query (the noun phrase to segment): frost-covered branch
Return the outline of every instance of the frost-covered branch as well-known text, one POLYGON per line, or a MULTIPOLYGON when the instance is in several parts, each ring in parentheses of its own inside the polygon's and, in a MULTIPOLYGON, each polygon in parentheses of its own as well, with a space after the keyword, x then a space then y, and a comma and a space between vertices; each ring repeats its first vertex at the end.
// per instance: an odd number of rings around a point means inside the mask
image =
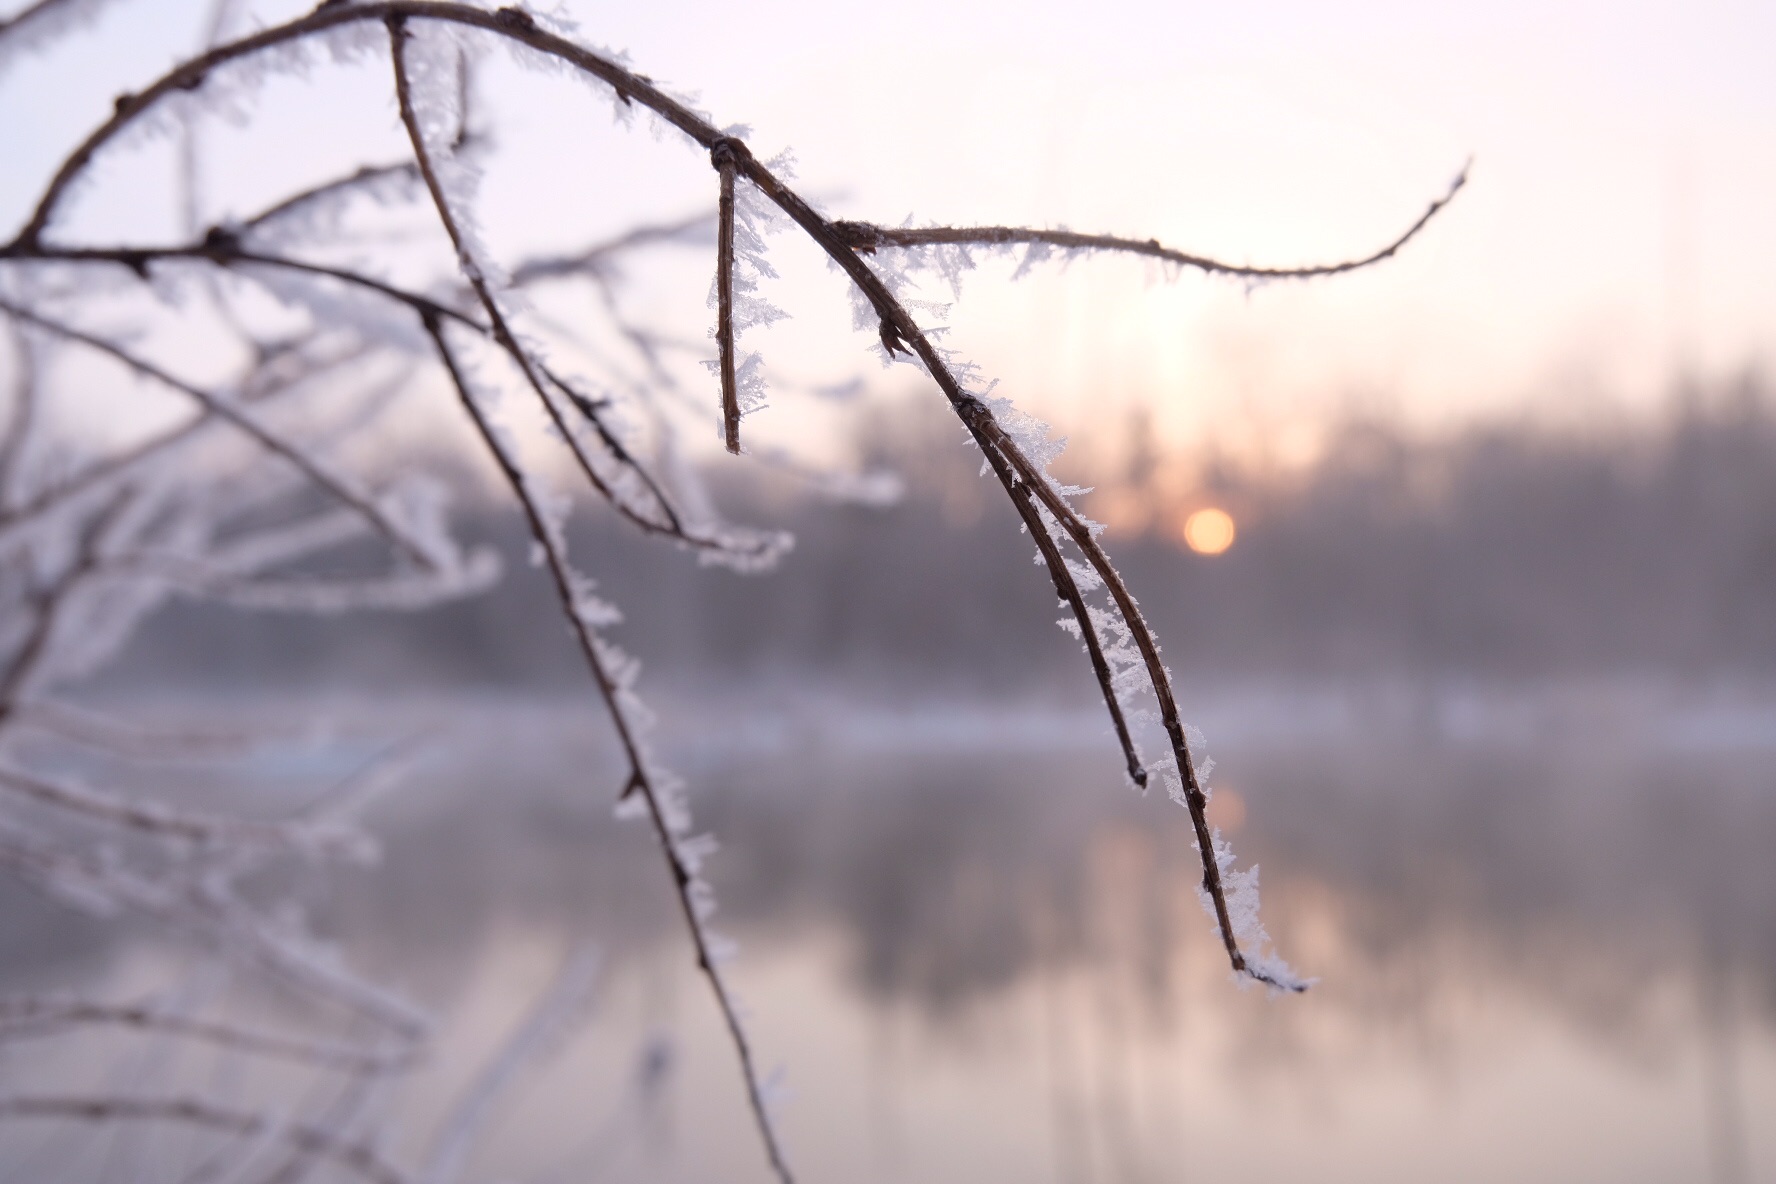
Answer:
POLYGON ((653 767, 643 746, 633 708, 633 663, 598 636, 597 627, 610 621, 607 608, 589 599, 584 580, 569 564, 561 522, 552 513, 546 496, 521 467, 510 442, 486 414, 437 319, 426 322, 462 406, 521 507, 577 643, 600 694, 627 761, 628 775, 618 801, 640 801, 659 841, 696 954, 697 965, 707 979, 737 1053, 748 1096, 772 1169, 787 1184, 793 1179, 768 1111, 763 1083, 735 1001, 719 969, 716 938, 705 925, 713 905, 713 893, 697 873, 706 848, 689 834, 691 819, 676 778, 653 767))
MULTIPOLYGON (((118 648, 138 620, 171 593, 257 608, 313 612, 418 606, 481 589, 496 575, 490 554, 459 548, 437 497, 405 479, 371 491, 335 462, 414 371, 442 377, 522 514, 627 767, 618 807, 648 820, 672 881, 692 949, 731 1039, 765 1153, 779 1179, 791 1179, 755 1055, 721 966, 727 945, 709 924, 715 898, 700 870, 713 842, 693 834, 681 784, 649 754, 634 662, 604 635, 621 617, 567 555, 567 497, 547 487, 493 402, 510 386, 565 450, 576 483, 632 526, 713 562, 763 568, 788 547, 786 536, 722 524, 680 449, 673 414, 711 422, 714 401, 672 372, 691 351, 718 376, 721 441, 740 454, 740 421, 763 406, 764 363, 739 348, 743 332, 783 315, 761 298, 770 232, 790 224, 849 279, 857 318, 888 363, 909 363, 939 389, 1027 529, 1098 686, 1132 784, 1159 784, 1189 813, 1202 867, 1202 896, 1235 973, 1286 990, 1305 986, 1272 955, 1256 910, 1256 869, 1242 871, 1207 819, 1207 771, 1151 629, 1091 523, 1048 469, 1061 444, 939 343, 938 307, 917 298, 917 274, 932 267, 954 282, 975 249, 1022 248, 1025 267, 1052 252, 1117 252, 1249 281, 1334 275, 1387 260, 1416 238, 1465 183, 1465 173, 1395 241, 1365 257, 1310 267, 1239 266, 1138 239, 1006 226, 900 228, 826 218, 795 189, 783 160, 759 160, 742 138, 612 55, 580 44, 522 6, 492 9, 446 0, 328 0, 301 16, 221 42, 235 15, 230 0, 216 0, 205 47, 136 93, 120 95, 110 116, 63 158, 17 235, 0 246, 0 314, 15 327, 17 370, 0 446, 0 864, 82 909, 144 916, 186 933, 306 997, 336 1004, 398 1042, 392 1057, 132 1007, 80 1002, 0 1013, 0 1038, 103 1025, 192 1039, 344 1073, 324 1119, 282 1118, 180 1098, 0 1098, 0 1117, 175 1121, 233 1134, 284 1157, 269 1179, 290 1184, 323 1159, 382 1182, 406 1178, 350 1133, 421 1045, 426 1024, 408 1003, 348 970, 295 916, 263 904, 241 885, 274 862, 361 854, 343 800, 266 821, 205 812, 29 760, 33 745, 96 744, 121 761, 155 752, 119 728, 80 717, 54 696, 118 648), (634 229, 581 250, 541 253, 507 271, 479 234, 475 182, 488 140, 470 110, 476 53, 491 43, 601 87, 623 112, 640 112, 708 157, 719 177, 715 213, 634 229), (395 104, 413 159, 365 165, 274 199, 250 216, 200 228, 198 120, 271 70, 300 68, 323 50, 345 59, 388 56, 395 104), (170 125, 181 138, 187 242, 85 246, 63 240, 62 215, 98 157, 132 133, 170 125), (38 354, 63 349, 100 355, 194 403, 186 418, 103 453, 51 458, 37 438, 47 393, 38 354), (170 308, 194 281, 247 364, 213 390, 157 366, 124 330, 90 331, 84 300, 132 294, 170 308), (628 317, 618 298, 622 254, 660 242, 706 245, 714 238, 714 356, 628 317), (340 263, 348 216, 370 201, 404 209, 451 248, 449 273, 414 282, 380 257, 340 263), (601 386, 550 355, 549 320, 527 304, 525 285, 582 282, 606 312, 618 349, 588 352, 601 386), (394 567, 374 577, 324 575, 320 557, 370 542, 394 567), (1138 723, 1155 715, 1166 738, 1162 756, 1142 756, 1138 723), (378 392, 362 379, 373 358, 397 362, 401 376, 378 392), (282 319, 266 331, 240 289, 273 297, 282 319)), ((496 1094, 543 1039, 534 1016, 459 1105, 436 1141, 423 1178, 438 1184, 453 1177, 496 1094)), ((96 0, 40 0, 0 27, 0 58, 97 10, 96 0)), ((766 443, 750 459, 797 468, 766 443)), ((857 497, 875 496, 881 483, 838 483, 857 497)))
POLYGON ((371 494, 357 488, 355 482, 279 431, 239 401, 204 390, 119 346, 94 335, 27 310, 5 300, 0 300, 0 313, 108 356, 143 376, 192 398, 207 412, 227 422, 302 471, 309 479, 360 515, 400 551, 424 567, 436 569, 446 565, 436 549, 405 530, 371 494))
POLYGON ((50 996, 0 998, 0 1042, 54 1036, 76 1027, 114 1027, 178 1036, 260 1056, 293 1061, 346 1072, 380 1074, 404 1071, 413 1067, 418 1049, 410 1044, 384 1052, 367 1051, 351 1044, 325 1042, 199 1019, 176 1012, 144 1006, 108 1004, 84 999, 50 996))
MULTIPOLYGON (((953 227, 892 227, 863 222, 841 221, 832 224, 842 241, 853 250, 868 254, 881 250, 940 246, 1027 247, 1065 252, 1102 252, 1134 254, 1206 273, 1250 280, 1306 279, 1336 275, 1362 269, 1389 259, 1414 239, 1466 184, 1469 170, 1465 166, 1442 196, 1432 201, 1418 219, 1387 245, 1367 255, 1331 263, 1296 266, 1266 266, 1234 264, 1164 246, 1157 240, 1080 233, 1061 229, 997 226, 953 227)), ((1040 259, 1039 253, 1026 256, 1025 267, 1040 259)))
POLYGON ((734 339, 735 179, 739 155, 747 150, 736 140, 728 138, 717 142, 711 151, 711 157, 720 179, 719 186, 716 278, 718 365, 720 377, 724 443, 728 452, 737 456, 741 451, 739 428, 741 415, 734 339))

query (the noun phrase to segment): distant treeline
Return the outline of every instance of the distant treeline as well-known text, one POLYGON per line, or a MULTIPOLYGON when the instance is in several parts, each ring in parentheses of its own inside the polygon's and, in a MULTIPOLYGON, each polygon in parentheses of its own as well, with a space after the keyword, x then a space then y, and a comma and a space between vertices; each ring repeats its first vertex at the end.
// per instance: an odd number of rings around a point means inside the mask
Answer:
MULTIPOLYGON (((1170 531, 1112 538, 1115 554, 1180 674, 1451 674, 1776 673, 1776 411, 1762 383, 1748 378, 1729 389, 1678 395, 1655 425, 1564 435, 1526 426, 1478 428, 1429 444, 1379 422, 1346 423, 1316 465, 1282 476, 1213 463, 1198 466, 1202 499, 1227 507, 1240 523, 1236 545, 1218 557, 1189 554, 1170 531)), ((819 673, 900 683, 1036 687, 1084 669, 1074 642, 1052 624, 1061 612, 1014 514, 975 473, 980 461, 941 417, 883 414, 869 431, 871 456, 907 476, 908 498, 890 510, 826 504, 770 487, 721 490, 733 518, 793 530, 798 545, 779 571, 757 578, 708 569, 605 518, 579 517, 573 553, 629 618, 612 638, 671 676, 819 673)), ((508 578, 487 597, 420 613, 308 619, 176 605, 150 623, 117 674, 127 680, 549 686, 581 677, 543 576, 526 566, 521 522, 506 510, 469 507, 469 534, 497 544, 508 557, 508 578)), ((1138 491, 1153 482, 1145 464, 1105 484, 1138 491)))

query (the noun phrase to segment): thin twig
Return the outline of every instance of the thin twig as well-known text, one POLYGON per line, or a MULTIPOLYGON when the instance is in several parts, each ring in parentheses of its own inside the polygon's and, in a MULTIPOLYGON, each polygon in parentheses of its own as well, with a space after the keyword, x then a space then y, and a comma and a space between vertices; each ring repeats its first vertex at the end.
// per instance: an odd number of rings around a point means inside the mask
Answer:
POLYGON ((408 1039, 425 1032, 427 1024, 406 1001, 316 957, 316 951, 294 932, 274 930, 270 922, 231 896, 227 883, 210 868, 194 868, 197 878, 189 882, 173 879, 151 880, 129 870, 110 857, 77 853, 64 845, 50 846, 0 818, 0 866, 8 866, 23 877, 99 911, 111 912, 128 906, 213 942, 223 951, 263 970, 272 980, 304 987, 319 997, 371 1019, 408 1039))
POLYGON ((299 1122, 280 1123, 265 1113, 228 1108, 197 1099, 163 1098, 58 1096, 0 1096, 0 1118, 29 1118, 100 1122, 138 1121, 182 1123, 236 1135, 257 1135, 271 1126, 279 1126, 282 1140, 301 1150, 326 1157, 374 1184, 408 1184, 409 1177, 367 1144, 347 1139, 323 1128, 299 1122))
POLYGON ((378 166, 363 166, 348 176, 331 179, 291 195, 245 220, 240 225, 241 232, 246 232, 258 229, 312 203, 358 188, 369 186, 388 177, 405 176, 417 181, 419 174, 416 166, 410 160, 393 164, 378 166))
POLYGON ((850 249, 867 254, 886 248, 908 248, 930 245, 969 245, 992 246, 1039 244, 1074 251, 1105 251, 1137 254, 1208 273, 1250 279, 1298 279, 1330 276, 1358 270, 1389 259, 1416 237, 1467 183, 1469 168, 1466 164, 1443 195, 1432 201, 1420 217, 1392 242, 1367 256, 1327 264, 1281 267, 1233 264, 1167 247, 1155 239, 1142 240, 1053 229, 999 226, 953 227, 889 227, 865 222, 841 221, 833 223, 834 230, 850 249))
POLYGON ((733 319, 733 289, 735 218, 735 179, 738 153, 745 152, 744 146, 730 138, 723 138, 711 150, 711 157, 720 179, 718 215, 716 293, 718 304, 716 334, 718 346, 724 437, 725 447, 730 454, 738 455, 741 450, 739 433, 740 416, 733 319))
POLYGON ((26 698, 15 702, 13 717, 19 723, 63 740, 140 761, 199 759, 246 753, 265 742, 266 735, 235 729, 180 728, 167 730, 143 726, 64 701, 52 699, 26 698))
POLYGON ((0 999, 0 1041, 52 1035, 71 1026, 116 1026, 189 1038, 245 1052, 351 1072, 388 1073, 411 1069, 418 1055, 416 1046, 382 1054, 343 1044, 327 1043, 192 1018, 143 1006, 111 1005, 82 1000, 33 997, 0 999))
POLYGON ((674 222, 634 227, 617 236, 569 256, 544 256, 529 260, 513 268, 511 278, 515 287, 539 281, 603 272, 612 258, 637 248, 662 243, 686 242, 691 234, 708 226, 712 217, 706 213, 699 213, 674 222))

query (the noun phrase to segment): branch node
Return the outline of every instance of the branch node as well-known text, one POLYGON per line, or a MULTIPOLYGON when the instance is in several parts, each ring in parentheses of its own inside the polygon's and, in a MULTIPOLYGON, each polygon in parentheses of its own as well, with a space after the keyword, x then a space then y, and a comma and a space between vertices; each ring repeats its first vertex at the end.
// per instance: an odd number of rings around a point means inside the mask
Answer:
POLYGON ((203 241, 203 246, 206 252, 216 257, 228 257, 239 253, 241 243, 238 233, 228 227, 219 224, 211 226, 206 232, 203 241))
POLYGON ((750 151, 742 140, 731 136, 720 136, 710 146, 710 155, 712 167, 719 171, 735 170, 751 159, 750 151))
POLYGON ((882 318, 879 323, 879 334, 882 346, 891 357, 903 351, 910 357, 914 353, 897 327, 888 318, 882 318))

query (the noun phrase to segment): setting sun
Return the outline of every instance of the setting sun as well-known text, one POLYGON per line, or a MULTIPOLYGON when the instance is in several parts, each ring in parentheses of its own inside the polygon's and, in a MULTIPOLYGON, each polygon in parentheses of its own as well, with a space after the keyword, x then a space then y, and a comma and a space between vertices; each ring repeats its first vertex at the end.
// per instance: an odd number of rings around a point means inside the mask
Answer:
POLYGON ((1227 551, 1236 538, 1236 528, 1233 518, 1224 510, 1212 506, 1192 512, 1183 523, 1183 539, 1190 548, 1199 554, 1214 555, 1227 551))

